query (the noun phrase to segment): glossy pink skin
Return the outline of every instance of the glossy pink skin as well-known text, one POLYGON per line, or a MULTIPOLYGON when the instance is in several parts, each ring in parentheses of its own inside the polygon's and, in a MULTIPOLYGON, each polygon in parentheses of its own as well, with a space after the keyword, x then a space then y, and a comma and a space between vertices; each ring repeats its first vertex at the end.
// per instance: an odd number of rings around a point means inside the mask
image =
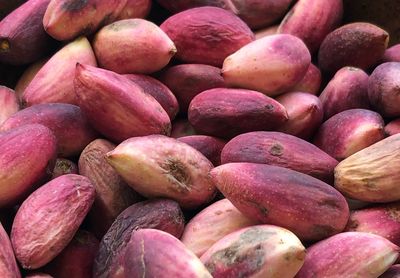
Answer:
POLYGON ((94 187, 86 177, 72 174, 62 176, 47 183, 38 189, 25 200, 20 207, 15 217, 11 233, 11 241, 17 258, 24 269, 36 269, 45 265, 58 255, 68 244, 72 239, 88 212, 94 200, 96 192, 94 187))
POLYGON ((242 228, 259 224, 259 222, 245 216, 237 209, 233 205, 228 199, 222 199, 208 206, 193 217, 186 225, 181 240, 189 250, 191 250, 196 256, 200 257, 215 243, 225 236, 242 228))
POLYGON ((346 110, 360 108, 367 109, 369 108, 368 89, 368 74, 360 69, 352 67, 345 67, 340 69, 330 81, 322 92, 319 97, 323 106, 324 118, 328 119, 334 115, 346 110))
POLYGON ((78 97, 79 106, 84 111, 93 127, 109 139, 118 143, 131 137, 148 135, 153 134, 164 134, 169 135, 171 127, 169 116, 159 103, 151 96, 145 93, 142 88, 132 82, 127 78, 114 72, 86 65, 78 64, 76 68, 75 85, 75 91, 78 97))
POLYGON ((0 108, 1 106, 0 113, 0 125, 4 123, 8 118, 19 110, 19 102, 15 93, 12 89, 10 89, 4 86, 0 86, 0 108))
POLYGON ((117 19, 116 21, 125 19, 134 18, 146 18, 150 12, 152 5, 152 1, 150 0, 127 0, 125 7, 122 10, 119 14, 117 19))
POLYGON ((346 231, 364 232, 372 233, 383 237, 398 245, 400 244, 400 203, 389 203, 391 204, 386 204, 362 209, 351 212, 349 221, 346 228, 346 231))
POLYGON ((400 72, 400 63, 396 62, 389 62, 377 66, 370 76, 368 82, 368 95, 371 105, 374 110, 378 112, 384 117, 396 117, 400 116, 400 109, 399 105, 400 101, 400 90, 399 88, 400 84, 400 80, 399 76, 400 72))
POLYGON ((48 53, 51 42, 50 38, 46 33, 42 24, 42 19, 50 0, 33 0, 28 1, 12 12, 0 22, 0 61, 4 63, 16 65, 27 64, 36 61, 48 53))
POLYGON ((221 66, 225 58, 255 39, 253 32, 248 27, 241 19, 230 12, 220 8, 212 7, 201 7, 187 10, 174 15, 167 19, 160 27, 173 41, 177 49, 176 58, 186 63, 202 63, 215 66, 221 66), (214 20, 218 17, 218 21, 214 20))
POLYGON ((189 105, 194 97, 204 91, 215 88, 222 88, 226 87, 224 80, 221 75, 221 69, 213 66, 201 64, 183 64, 171 67, 165 70, 161 75, 159 79, 167 86, 169 87, 176 97, 179 103, 180 112, 187 113, 189 105))
POLYGON ((119 272, 124 273, 124 277, 170 277, 183 278, 190 277, 213 278, 198 258, 191 252, 176 238, 165 232, 153 229, 142 229, 133 233, 126 247, 126 254, 120 260, 121 264, 119 272), (168 265, 167 269, 164 265, 168 265))
POLYGON ((323 121, 323 108, 319 98, 311 94, 302 92, 290 92, 277 97, 276 100, 285 107, 286 111, 287 111, 289 120, 279 127, 277 131, 293 135, 306 140, 310 139, 323 121))
POLYGON ((103 25, 114 21, 125 6, 128 0, 88 0, 84 1, 68 0, 52 0, 48 6, 43 19, 43 25, 47 33, 59 41, 66 41, 71 40, 81 35, 90 35, 103 25))
POLYGON ((384 129, 384 122, 381 116, 377 113, 369 110, 361 109, 350 109, 335 115, 322 124, 316 134, 313 140, 314 144, 321 149, 339 161, 340 161, 361 150, 385 138, 384 129))
POLYGON ((21 276, 20 271, 15 258, 13 249, 9 238, 1 223, 0 224, 0 244, 1 248, 0 255, 0 276, 2 277, 17 278, 21 278, 21 276))
POLYGON ((179 105, 177 99, 168 87, 156 79, 150 76, 138 74, 126 74, 125 77, 126 77, 138 85, 143 89, 145 93, 149 94, 155 98, 161 105, 168 114, 172 122, 179 110, 179 105))
POLYGON ((143 19, 135 18, 133 19, 127 19, 115 22, 102 28, 96 35, 92 43, 99 65, 103 68, 122 74, 134 73, 145 74, 150 74, 159 71, 167 65, 176 52, 176 48, 172 40, 155 24, 143 19))
POLYGON ((52 278, 54 277, 48 274, 42 273, 33 273, 35 274, 30 274, 24 277, 27 278, 52 278))
POLYGON ((222 75, 227 85, 231 87, 247 88, 261 92, 269 96, 276 96, 289 90, 303 79, 310 65, 311 61, 310 53, 303 41, 293 35, 285 34, 275 34, 249 43, 225 59, 222 68, 222 75))
POLYGON ((400 278, 400 265, 398 264, 391 266, 385 273, 378 277, 381 278, 400 278))
POLYGON ((82 152, 78 162, 80 174, 89 178, 94 186, 97 192, 95 201, 88 215, 88 219, 91 230, 100 240, 110 227, 118 215, 125 209, 131 205, 139 201, 141 197, 125 183, 113 168, 107 162, 105 158, 106 153, 112 151, 116 146, 107 140, 101 139, 96 139, 88 145, 82 152))
POLYGON ((244 162, 259 163, 285 167, 314 177, 329 183, 333 183, 333 175, 334 169, 338 162, 333 158, 312 144, 294 136, 277 132, 252 132, 240 135, 234 138, 226 144, 221 154, 221 160, 222 164, 237 162, 244 162))
POLYGON ((357 67, 361 69, 366 70, 378 63, 382 58, 388 44, 389 34, 384 30, 373 24, 360 22, 346 24, 327 35, 321 45, 318 55, 319 66, 322 71, 331 74, 333 74, 341 68, 347 66, 357 67), (335 56, 335 60, 331 58, 335 56))
POLYGON ((93 234, 83 230, 78 230, 71 242, 65 248, 60 254, 47 265, 45 267, 46 272, 58 278, 71 278, 69 277, 83 278, 92 277, 92 273, 93 263, 99 247, 99 242, 93 234))
POLYGON ((78 167, 76 163, 70 160, 62 158, 58 158, 55 163, 55 167, 54 167, 52 175, 52 179, 54 179, 60 176, 67 174, 79 174, 79 172, 78 167))
POLYGON ((4 131, 28 124, 40 124, 49 128, 57 138, 58 152, 59 156, 64 157, 70 157, 79 154, 90 142, 96 138, 97 134, 93 129, 79 107, 75 105, 60 103, 46 103, 31 106, 16 113, 0 126, 0 130, 4 131))
POLYGON ((140 229, 157 229, 169 233, 179 239, 184 229, 184 219, 182 211, 177 203, 168 199, 155 199, 134 204, 122 212, 117 218, 101 241, 99 250, 96 257, 93 270, 94 277, 108 277, 117 271, 120 266, 118 263, 124 256, 126 247, 130 239, 133 232, 140 229))
POLYGON ((291 87, 290 91, 306 92, 314 95, 318 95, 319 94, 322 80, 322 76, 320 71, 318 67, 311 63, 303 79, 292 88, 291 87))
POLYGON ((296 234, 302 241, 317 241, 331 236, 340 232, 345 228, 349 215, 349 210, 346 200, 339 192, 329 185, 317 179, 295 171, 281 167, 252 163, 228 163, 215 168, 209 173, 220 192, 233 203, 236 208, 246 216, 261 222, 279 226, 288 229, 296 234))
POLYGON ((66 45, 57 52, 42 66, 25 90, 22 97, 22 101, 25 106, 31 106, 35 104, 46 103, 63 103, 76 104, 78 103, 74 88, 74 81, 76 64, 79 63, 95 66, 97 65, 96 58, 89 42, 86 38, 82 37, 66 45))
POLYGON ((273 130, 278 128, 288 120, 288 115, 285 108, 275 100, 259 92, 245 89, 233 89, 217 88, 202 92, 193 99, 189 107, 188 116, 189 121, 196 131, 203 134, 224 138, 231 138, 242 133, 253 131, 266 130, 273 130))
POLYGON ((400 44, 397 44, 389 48, 387 48, 383 56, 382 61, 383 62, 400 62, 400 44))
POLYGON ((221 154, 222 150, 226 143, 224 140, 215 137, 203 135, 192 135, 190 136, 185 136, 178 138, 178 140, 187 144, 199 151, 208 159, 212 162, 215 167, 221 164, 221 154))
POLYGON ((384 238, 372 234, 353 232, 348 232, 339 234, 317 243, 308 248, 305 262, 301 270, 295 277, 299 278, 324 277, 357 277, 374 278, 385 272, 394 262, 398 258, 399 247, 393 244, 384 238))
POLYGON ((33 124, 12 129, 8 131, 0 132, 0 207, 15 205, 19 201, 26 197, 30 193, 39 185, 46 181, 53 168, 57 152, 57 141, 51 130, 41 125, 33 124))
POLYGON ((178 138, 186 136, 196 135, 196 132, 187 119, 180 118, 180 119, 175 120, 172 124, 171 137, 174 138, 178 138))
POLYGON ((400 133, 400 119, 397 119, 390 122, 386 125, 384 131, 385 129, 385 133, 388 137, 389 136, 399 133, 400 133))
POLYGON ((330 32, 340 25, 343 14, 343 5, 342 0, 332 0, 328 1, 322 0, 299 0, 287 14, 279 26, 278 33, 285 33, 294 35, 302 39, 308 47, 312 53, 315 53, 326 36, 330 32))

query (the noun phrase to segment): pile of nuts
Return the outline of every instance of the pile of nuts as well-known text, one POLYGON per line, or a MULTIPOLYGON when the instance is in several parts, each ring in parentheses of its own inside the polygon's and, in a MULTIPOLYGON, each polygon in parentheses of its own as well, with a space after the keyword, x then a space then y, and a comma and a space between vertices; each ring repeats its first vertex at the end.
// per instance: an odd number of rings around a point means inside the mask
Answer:
POLYGON ((400 44, 389 47, 389 33, 379 26, 366 22, 343 23, 343 0, 29 0, 7 2, 0 9, 0 72, 14 73, 15 83, 0 76, 0 99, 0 277, 10 278, 29 277, 108 277, 203 277, 352 278, 400 277, 400 201, 400 44))

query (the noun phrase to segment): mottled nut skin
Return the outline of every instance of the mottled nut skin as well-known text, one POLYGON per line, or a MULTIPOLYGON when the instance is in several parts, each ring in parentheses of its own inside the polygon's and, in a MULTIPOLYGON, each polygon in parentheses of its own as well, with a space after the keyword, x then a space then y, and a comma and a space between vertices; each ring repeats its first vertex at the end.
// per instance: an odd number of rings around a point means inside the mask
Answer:
POLYGON ((304 262, 306 254, 305 248, 297 237, 290 231, 280 227, 269 225, 257 225, 250 227, 241 229, 229 234, 221 239, 208 249, 200 258, 213 277, 217 278, 228 277, 274 277, 291 278, 299 271, 304 262))
POLYGON ((0 252, 0 276, 2 277, 17 278, 21 278, 21 276, 20 271, 15 258, 13 249, 9 238, 7 233, 4 229, 1 223, 0 224, 0 247, 1 245, 0 252))
POLYGON ((389 38, 389 34, 384 30, 373 24, 360 22, 356 22, 345 25, 333 31, 326 36, 320 47, 318 55, 318 61, 320 69, 324 72, 329 74, 333 74, 341 68, 347 66, 357 67, 364 70, 367 70, 378 63, 382 58, 388 44, 389 38))
POLYGON ((178 202, 182 208, 189 209, 193 209, 205 204, 212 200, 216 193, 216 189, 209 176, 209 172, 213 167, 212 163, 202 154, 192 147, 175 139, 160 135, 149 135, 151 136, 135 137, 131 138, 121 143, 112 151, 106 154, 106 158, 108 162, 127 183, 136 191, 140 194, 148 198, 169 198, 178 202))

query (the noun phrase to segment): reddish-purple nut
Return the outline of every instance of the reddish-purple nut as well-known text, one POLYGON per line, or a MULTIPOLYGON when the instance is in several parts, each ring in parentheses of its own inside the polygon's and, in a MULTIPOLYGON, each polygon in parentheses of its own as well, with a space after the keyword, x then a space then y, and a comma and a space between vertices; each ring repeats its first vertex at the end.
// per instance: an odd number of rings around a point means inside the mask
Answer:
POLYGON ((353 211, 350 214, 349 221, 345 230, 348 231, 362 232, 366 232, 376 234, 385 238, 397 245, 400 245, 400 205, 399 201, 394 203, 384 204, 353 211))
POLYGON ((75 92, 78 98, 79 105, 85 113, 93 127, 109 139, 118 143, 129 138, 137 136, 143 136, 153 134, 162 134, 169 135, 171 127, 170 118, 159 102, 150 95, 144 92, 144 90, 126 77, 108 70, 98 68, 86 65, 77 64, 76 68, 75 83, 75 92))
POLYGON ((204 253, 215 243, 225 236, 242 228, 259 224, 259 222, 245 216, 236 208, 233 205, 228 199, 222 199, 212 204, 201 211, 190 220, 185 227, 181 240, 189 250, 191 250, 196 256, 200 257, 204 253))
POLYGON ((313 245, 306 250, 307 253, 304 265, 296 276, 299 278, 325 277, 341 277, 352 277, 375 278, 382 274, 395 262, 399 255, 399 247, 382 237, 368 233, 356 232, 347 232, 338 234, 317 243, 313 245))
POLYGON ((328 183, 332 183, 333 179, 333 171, 338 162, 333 158, 314 145, 306 141, 291 135, 278 132, 250 132, 236 137, 229 141, 225 146, 221 154, 221 164, 240 162, 246 162, 266 164, 284 167, 309 175, 322 180, 328 183))
POLYGON ((90 125, 85 115, 82 113, 81 108, 75 105, 63 103, 45 103, 28 107, 14 114, 0 126, 0 130, 4 131, 28 124, 40 124, 49 128, 57 138, 58 152, 59 156, 64 157, 69 157, 79 155, 86 145, 96 138, 97 134, 90 125))
POLYGON ((131 138, 123 142, 112 151, 106 154, 106 158, 108 162, 127 183, 136 191, 140 194, 148 198, 157 198, 157 197, 174 199, 184 208, 189 209, 193 209, 205 204, 212 200, 216 193, 216 189, 209 176, 209 172, 213 167, 212 163, 202 154, 192 147, 175 139, 160 135, 149 135, 151 136, 135 137, 131 138))
POLYGON ((6 131, 0 132, 0 207, 15 205, 35 189, 35 187, 44 183, 51 175, 56 157, 57 151, 57 141, 51 130, 44 126, 37 124, 23 126, 6 131))
POLYGON ((127 74, 123 75, 138 85, 142 88, 145 93, 149 94, 154 97, 168 114, 172 122, 179 110, 179 105, 177 99, 171 90, 165 85, 156 79, 150 76, 138 74, 127 74))
POLYGON ((115 145, 108 141, 103 139, 96 139, 85 148, 80 155, 78 164, 80 174, 89 178, 96 190, 97 194, 93 205, 88 215, 88 220, 90 224, 90 228, 100 240, 110 227, 118 215, 125 209, 140 200, 140 196, 126 184, 113 168, 106 162, 105 155, 115 149, 115 145))
POLYGON ((47 33, 59 41, 66 41, 71 40, 81 35, 89 35, 95 32, 101 26, 117 19, 118 16, 127 3, 127 0, 109 0, 105 1, 97 0, 87 0, 83 1, 67 0, 51 0, 43 17, 43 25, 47 33))
POLYGON ((179 239, 184 229, 184 219, 183 214, 178 204, 174 201, 167 199, 155 199, 134 204, 122 212, 116 219, 100 243, 100 247, 95 260, 93 271, 94 276, 100 278, 109 277, 119 269, 121 260, 125 254, 125 250, 133 232, 140 229, 157 229, 169 233, 179 239))
POLYGON ((9 237, 7 233, 4 229, 1 223, 0 224, 0 247, 1 245, 0 252, 0 277, 15 278, 21 278, 21 276, 20 271, 15 258, 14 253, 9 237))
POLYGON ((193 99, 189 107, 188 116, 189 121, 194 128, 199 133, 224 138, 231 138, 242 133, 254 131, 267 130, 273 130, 278 128, 288 120, 288 116, 285 108, 277 101, 259 92, 245 89, 237 89, 217 88, 202 92, 193 99))
POLYGON ((126 246, 126 250, 123 256, 119 257, 120 263, 118 266, 118 274, 121 277, 169 277, 184 278, 188 277, 199 278, 213 278, 197 256, 190 251, 176 238, 165 232, 153 229, 142 229, 132 233, 129 241, 126 246), (163 266, 168 265, 168 267, 163 266))
POLYGON ((374 110, 378 112, 384 117, 396 117, 400 116, 400 62, 389 62, 377 66, 370 76, 368 82, 368 95, 371 106, 374 110))
POLYGON ((213 66, 201 64, 183 64, 171 67, 165 70, 161 75, 159 79, 174 93, 179 103, 180 112, 186 114, 190 103, 195 96, 204 91, 215 88, 222 88, 226 87, 223 77, 221 75, 221 69, 213 66))
POLYGON ((135 18, 117 21, 102 28, 96 35, 92 43, 99 65, 104 68, 121 74, 134 73, 150 74, 160 70, 168 64, 170 60, 175 54, 177 50, 172 40, 155 24, 143 19, 135 18))
POLYGON ((0 113, 0 126, 11 116, 17 112, 18 112, 19 108, 19 102, 15 92, 11 89, 8 88, 4 86, 0 86, 0 108, 1 106, 0 113))
POLYGON ((60 176, 68 174, 79 174, 79 172, 78 167, 76 163, 70 160, 62 158, 57 158, 56 163, 55 161, 55 166, 52 173, 52 179, 54 179, 60 176))
POLYGON ((58 278, 68 278, 72 277, 79 278, 83 278, 92 277, 93 263, 99 247, 99 242, 94 235, 84 230, 78 230, 74 237, 61 253, 48 264, 44 268, 46 272, 58 278))
POLYGON ((331 74, 346 66, 357 67, 361 69, 366 70, 378 63, 382 58, 388 44, 389 38, 389 34, 384 30, 373 24, 360 22, 356 22, 345 25, 335 30, 326 36, 321 45, 318 55, 319 68, 324 72, 331 74))
POLYGON ((228 163, 214 168, 210 173, 213 181, 224 196, 230 200, 236 208, 246 216, 261 222, 279 226, 288 229, 294 233, 303 241, 317 241, 341 232, 346 226, 349 216, 349 209, 345 198, 331 186, 317 179, 295 171, 281 167, 252 163, 228 163))
POLYGON ((364 109, 351 109, 339 113, 330 118, 321 125, 312 142, 318 147, 336 159, 340 161, 365 148, 385 138, 384 129, 384 122, 382 118, 378 113, 364 109))
POLYGON ((234 87, 246 88, 259 91, 269 96, 275 96, 287 91, 303 79, 310 65, 311 61, 310 53, 305 44, 298 38, 294 36, 286 34, 278 34, 265 37, 249 43, 225 59, 222 69, 222 75, 227 85, 234 87))
POLYGON ((321 102, 318 97, 309 93, 301 92, 290 92, 279 96, 275 99, 284 106, 288 114, 288 121, 281 125, 277 130, 281 132, 293 135, 306 140, 310 139, 323 121, 323 108, 321 102))
POLYGON ((11 240, 16 257, 24 269, 37 269, 47 264, 59 254, 70 242, 90 209, 96 194, 95 189, 88 178, 79 175, 69 174, 52 180, 41 187, 31 194, 21 205, 15 217, 11 233, 11 240))
POLYGON ((45 273, 40 273, 37 272, 30 274, 24 277, 27 278, 52 278, 54 277, 50 275, 45 273))
POLYGON ((389 48, 387 48, 383 56, 382 61, 383 62, 400 62, 400 44, 397 44, 389 48))
POLYGON ((167 19, 160 27, 173 41, 177 49, 176 58, 186 63, 201 63, 220 67, 223 63, 224 59, 242 47, 255 39, 253 32, 250 29, 241 19, 232 13, 223 9, 215 7, 200 7, 187 10, 174 15, 167 19))
POLYGON ((193 135, 191 136, 186 136, 178 138, 178 140, 187 144, 199 151, 208 159, 212 162, 215 167, 221 164, 221 153, 226 143, 224 140, 215 137, 204 135, 193 135))
POLYGON ((384 129, 385 131, 386 136, 390 136, 395 134, 400 133, 400 119, 397 119, 392 121, 387 124, 386 125, 384 129))
POLYGON ((322 0, 299 0, 292 8, 281 22, 277 33, 284 33, 291 34, 298 37, 304 41, 312 53, 316 52, 327 34, 340 25, 343 14, 343 0, 328 0, 330 1, 322 0))
POLYGON ((321 86, 322 78, 321 72, 318 67, 311 63, 303 79, 292 88, 291 87, 290 91, 306 92, 314 95, 318 95, 321 86))
POLYGON ((300 269, 304 262, 306 255, 305 248, 295 234, 288 230, 277 226, 269 225, 258 225, 238 230, 227 235, 210 247, 200 258, 206 267, 214 278, 233 277, 293 277, 300 269))
POLYGON ((64 103, 77 104, 77 98, 74 87, 74 81, 76 65, 78 63, 95 66, 97 65, 96 58, 88 39, 84 37, 81 37, 67 44, 57 52, 43 65, 23 92, 22 99, 23 106, 31 106, 35 104, 46 103, 64 103))
POLYGON ((359 68, 351 67, 345 67, 340 69, 330 81, 322 92, 319 97, 323 106, 324 118, 328 119, 334 115, 346 110, 360 108, 367 109, 369 108, 368 89, 368 74, 359 68))
MULTIPOLYGON (((23 4, 0 21, 0 62, 8 64, 19 65, 28 64, 36 61, 47 54, 51 48, 52 44, 52 40, 45 31, 43 27, 42 20, 50 0, 30 0, 23 4)), ((1 3, 1 9, 5 4, 1 3)), ((16 2, 14 1, 6 1, 9 2, 16 2)))

